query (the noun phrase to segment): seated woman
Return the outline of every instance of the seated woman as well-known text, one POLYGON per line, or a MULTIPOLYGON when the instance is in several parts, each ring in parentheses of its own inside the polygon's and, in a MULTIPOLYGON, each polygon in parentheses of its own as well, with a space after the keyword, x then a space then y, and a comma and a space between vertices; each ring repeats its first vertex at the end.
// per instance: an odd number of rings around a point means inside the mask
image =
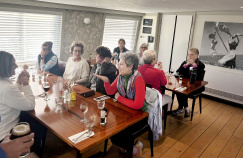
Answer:
MULTIPOLYGON (((177 72, 184 77, 190 78, 190 73, 189 68, 192 67, 196 69, 197 73, 196 81, 197 80, 203 80, 204 76, 204 70, 205 66, 199 59, 199 50, 196 48, 190 48, 187 55, 187 61, 184 61, 178 69, 177 72)), ((178 109, 171 112, 173 116, 184 113, 183 106, 185 110, 184 118, 185 117, 190 117, 190 110, 188 106, 188 97, 184 94, 182 93, 178 93, 176 94, 179 105, 178 109)), ((204 90, 204 87, 201 87, 203 88, 198 90, 194 93, 197 93, 204 90)))
POLYGON ((85 85, 88 81, 89 77, 90 69, 88 62, 83 58, 81 58, 82 53, 83 55, 84 50, 84 46, 82 42, 78 42, 74 41, 71 46, 70 50, 72 55, 73 56, 69 58, 66 64, 65 73, 64 71, 63 78, 64 78, 75 81, 77 83, 81 85, 85 85))
POLYGON ((45 70, 49 70, 49 72, 55 75, 60 76, 61 76, 61 72, 58 65, 58 59, 56 55, 52 52, 52 47, 53 43, 49 41, 42 44, 42 50, 40 54, 38 56, 38 63, 37 67, 43 71, 45 68, 45 70))
POLYGON ((19 121, 20 112, 22 111, 26 111, 33 110, 35 106, 35 99, 28 81, 29 81, 29 76, 28 71, 24 70, 19 74, 16 85, 15 83, 14 85, 9 79, 11 76, 15 75, 15 69, 18 67, 15 62, 15 59, 12 54, 9 53, 4 51, 0 51, 0 88, 1 86, 0 93, 0 123, 0 142, 2 141, 5 136, 9 134, 11 130, 19 121))
MULTIPOLYGON (((111 95, 115 94, 115 99, 116 99, 123 104, 133 109, 140 109, 144 111, 148 111, 147 110, 146 104, 144 104, 145 100, 145 84, 143 78, 140 73, 141 72, 137 71, 139 60, 137 54, 135 54, 131 52, 127 52, 127 53, 120 54, 120 59, 118 67, 119 73, 118 77, 115 80, 111 85, 107 77, 98 75, 94 75, 104 81, 104 84, 107 94, 111 95)), ((128 147, 128 139, 127 139, 129 135, 130 134, 142 128, 147 121, 147 120, 142 121, 144 122, 140 122, 134 125, 111 137, 111 142, 125 149, 128 147)))
POLYGON ((88 83, 87 82, 86 87, 101 93, 103 94, 107 94, 106 93, 104 86, 104 82, 100 79, 92 75, 95 74, 96 74, 108 77, 108 78, 111 84, 115 79, 117 70, 115 66, 115 65, 110 62, 111 54, 109 48, 103 46, 99 46, 96 50, 96 65, 95 63, 90 73, 90 75, 88 83))
POLYGON ((144 44, 141 44, 140 48, 140 52, 138 53, 139 59, 139 65, 144 65, 144 61, 142 57, 143 57, 143 55, 144 51, 148 50, 148 45, 146 43, 142 43, 144 44))
POLYGON ((119 57, 121 53, 124 53, 128 51, 127 47, 126 49, 125 46, 125 40, 122 38, 118 40, 118 44, 119 46, 115 48, 114 48, 111 60, 113 60, 111 61, 115 64, 117 63, 114 63, 114 60, 119 61, 119 57))
POLYGON ((163 71, 164 70, 160 70, 156 68, 154 68, 154 67, 156 63, 157 56, 155 51, 151 50, 145 50, 143 54, 144 65, 139 66, 138 71, 140 72, 144 79, 146 83, 151 83, 153 88, 154 88, 161 92, 161 86, 165 86, 167 84, 167 80, 163 71))

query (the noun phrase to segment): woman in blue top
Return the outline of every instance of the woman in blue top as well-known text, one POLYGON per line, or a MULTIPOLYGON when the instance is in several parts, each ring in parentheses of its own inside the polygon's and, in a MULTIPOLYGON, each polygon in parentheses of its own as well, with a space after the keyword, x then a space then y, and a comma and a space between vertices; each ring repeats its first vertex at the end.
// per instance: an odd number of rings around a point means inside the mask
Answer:
POLYGON ((61 76, 61 72, 58 65, 58 59, 56 55, 52 52, 52 47, 53 43, 50 41, 46 42, 45 41, 42 45, 42 50, 40 54, 38 56, 38 66, 42 71, 45 70, 49 70, 49 72, 55 75, 60 76, 61 76))

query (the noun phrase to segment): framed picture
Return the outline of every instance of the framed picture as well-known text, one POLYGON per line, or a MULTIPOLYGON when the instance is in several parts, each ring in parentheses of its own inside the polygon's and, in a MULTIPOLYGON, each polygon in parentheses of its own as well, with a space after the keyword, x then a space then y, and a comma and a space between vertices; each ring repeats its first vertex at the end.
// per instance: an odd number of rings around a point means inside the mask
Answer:
POLYGON ((243 38, 243 23, 220 22, 216 22, 206 21, 204 25, 204 28, 202 40, 200 52, 200 59, 203 63, 216 66, 234 69, 241 70, 243 70, 243 42, 242 44, 243 38))
POLYGON ((153 20, 154 19, 144 19, 143 21, 143 25, 150 26, 152 26, 153 20))
POLYGON ((150 27, 143 27, 143 33, 150 34, 151 34, 152 30, 152 28, 150 27))

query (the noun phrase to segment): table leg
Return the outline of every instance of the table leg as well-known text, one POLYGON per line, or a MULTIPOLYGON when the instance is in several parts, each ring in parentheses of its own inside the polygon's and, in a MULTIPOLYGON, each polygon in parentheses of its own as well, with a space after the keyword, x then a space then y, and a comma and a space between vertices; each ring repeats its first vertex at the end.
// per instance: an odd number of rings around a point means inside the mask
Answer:
POLYGON ((82 152, 81 154, 78 150, 77 153, 76 158, 82 158, 82 152))

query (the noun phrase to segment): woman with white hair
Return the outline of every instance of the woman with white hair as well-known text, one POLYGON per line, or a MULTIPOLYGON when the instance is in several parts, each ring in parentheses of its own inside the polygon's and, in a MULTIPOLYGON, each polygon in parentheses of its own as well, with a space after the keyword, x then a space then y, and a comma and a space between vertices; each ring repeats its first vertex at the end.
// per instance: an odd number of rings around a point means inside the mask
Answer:
POLYGON ((81 56, 84 52, 84 46, 82 42, 80 42, 74 41, 71 45, 70 51, 72 55, 68 60, 66 64, 65 73, 64 71, 63 78, 65 78, 74 81, 78 84, 83 85, 84 85, 88 82, 90 70, 88 62, 83 58, 81 56))
MULTIPOLYGON (((109 81, 109 80, 106 76, 94 75, 104 81, 104 86, 108 95, 112 95, 115 94, 115 99, 116 99, 123 104, 133 109, 139 109, 143 111, 147 111, 147 107, 145 101, 145 83, 139 71, 137 71, 139 60, 137 54, 136 54, 132 52, 128 52, 120 54, 120 59, 118 67, 119 73, 118 77, 115 80, 111 85, 109 81)), ((116 144, 117 145, 123 149, 127 149, 129 145, 128 138, 129 134, 134 132, 143 127, 147 122, 146 118, 145 120, 141 121, 126 129, 112 137, 111 138, 112 143, 116 144)), ((136 153, 141 156, 142 152, 141 148, 139 148, 140 151, 136 153)))
POLYGON ((143 57, 142 59, 144 51, 148 50, 148 45, 146 43, 142 43, 144 44, 141 44, 140 48, 140 52, 138 53, 139 59, 139 65, 143 65, 144 64, 143 57))
POLYGON ((167 80, 163 71, 164 70, 162 70, 155 68, 154 67, 156 63, 157 57, 156 52, 153 50, 146 50, 143 54, 144 65, 139 66, 138 71, 140 72, 144 79, 146 83, 151 83, 153 88, 154 88, 161 92, 160 86, 165 86, 167 84, 167 80))

